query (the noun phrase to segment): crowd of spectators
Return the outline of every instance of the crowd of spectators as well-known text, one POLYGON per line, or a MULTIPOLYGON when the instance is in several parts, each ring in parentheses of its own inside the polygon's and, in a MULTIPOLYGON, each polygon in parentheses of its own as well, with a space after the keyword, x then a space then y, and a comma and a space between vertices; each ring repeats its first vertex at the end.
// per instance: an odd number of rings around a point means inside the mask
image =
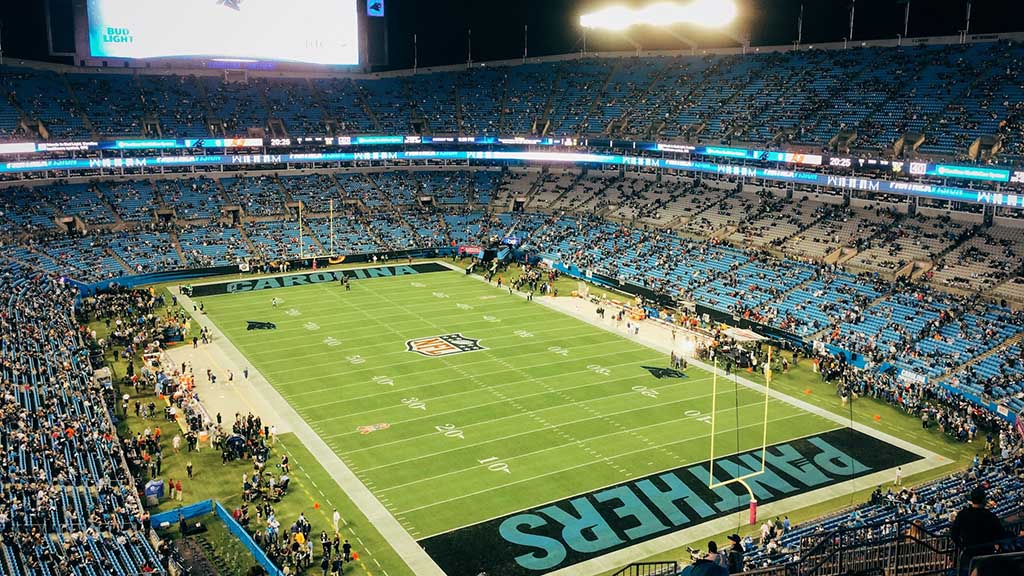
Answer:
POLYGON ((88 576, 105 573, 126 576, 164 570, 148 538, 147 517, 139 499, 108 409, 114 401, 109 390, 94 381, 86 336, 78 327, 71 313, 76 290, 62 281, 9 264, 0 271, 0 291, 7 295, 0 321, 3 340, 0 385, 2 392, 0 443, 5 448, 0 455, 0 549, 0 565, 5 573, 33 576, 54 573, 88 576))

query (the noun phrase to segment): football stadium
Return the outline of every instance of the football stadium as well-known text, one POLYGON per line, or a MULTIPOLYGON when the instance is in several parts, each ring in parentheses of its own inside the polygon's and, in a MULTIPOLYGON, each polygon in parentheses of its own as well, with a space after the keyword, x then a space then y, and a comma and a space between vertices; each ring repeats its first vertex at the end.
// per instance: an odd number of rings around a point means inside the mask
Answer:
POLYGON ((997 0, 746 0, 447 2, 360 0, 44 0, 0 5, 0 576, 413 576, 1017 575, 1024 568, 1024 4, 997 0))

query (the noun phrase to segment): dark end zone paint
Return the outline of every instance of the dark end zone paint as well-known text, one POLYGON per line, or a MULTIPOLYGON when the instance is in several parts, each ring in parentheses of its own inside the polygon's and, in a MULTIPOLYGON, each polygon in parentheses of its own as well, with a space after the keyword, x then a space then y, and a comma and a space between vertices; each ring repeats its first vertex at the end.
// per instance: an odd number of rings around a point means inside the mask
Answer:
POLYGON ((342 270, 299 273, 280 276, 251 278, 228 282, 192 286, 192 296, 199 297, 241 292, 247 292, 338 281, 343 276, 353 280, 357 280, 450 271, 451 269, 439 263, 432 262, 398 265, 348 269, 342 270))
MULTIPOLYGON (((712 490, 708 488, 709 473, 707 461, 620 484, 422 540, 421 544, 448 576, 476 576, 482 572, 503 576, 540 575, 748 508, 749 496, 743 488, 734 484, 712 490)), ((851 429, 840 429, 770 446, 767 450, 765 474, 746 480, 760 504, 765 504, 919 460, 923 457, 851 429)), ((761 453, 759 449, 715 460, 715 479, 719 482, 760 470, 761 453)))

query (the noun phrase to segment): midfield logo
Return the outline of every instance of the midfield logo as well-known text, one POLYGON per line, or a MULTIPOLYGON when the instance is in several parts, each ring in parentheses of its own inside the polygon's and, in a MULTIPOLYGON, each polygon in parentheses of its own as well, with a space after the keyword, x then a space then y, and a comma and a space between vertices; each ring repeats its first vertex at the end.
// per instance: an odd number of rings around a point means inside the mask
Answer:
POLYGON ((487 349, 479 344, 479 340, 465 337, 460 333, 444 335, 414 339, 406 341, 407 351, 415 352, 428 357, 439 357, 487 349))

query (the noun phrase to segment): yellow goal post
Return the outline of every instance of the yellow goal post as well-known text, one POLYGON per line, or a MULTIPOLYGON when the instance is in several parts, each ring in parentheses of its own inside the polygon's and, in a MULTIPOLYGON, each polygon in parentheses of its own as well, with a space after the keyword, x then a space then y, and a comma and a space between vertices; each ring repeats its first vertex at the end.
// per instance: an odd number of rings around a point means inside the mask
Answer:
POLYGON ((765 391, 763 409, 763 423, 761 453, 761 465, 760 470, 719 482, 715 481, 714 475, 715 453, 715 438, 717 430, 717 389, 718 374, 717 355, 714 361, 711 424, 712 428, 711 433, 708 489, 714 489, 736 483, 740 484, 750 493, 751 501, 756 501, 752 490, 745 480, 764 474, 766 470, 766 456, 768 421, 768 408, 770 396, 772 371, 771 370, 772 348, 769 345, 767 367, 765 375, 765 391))

